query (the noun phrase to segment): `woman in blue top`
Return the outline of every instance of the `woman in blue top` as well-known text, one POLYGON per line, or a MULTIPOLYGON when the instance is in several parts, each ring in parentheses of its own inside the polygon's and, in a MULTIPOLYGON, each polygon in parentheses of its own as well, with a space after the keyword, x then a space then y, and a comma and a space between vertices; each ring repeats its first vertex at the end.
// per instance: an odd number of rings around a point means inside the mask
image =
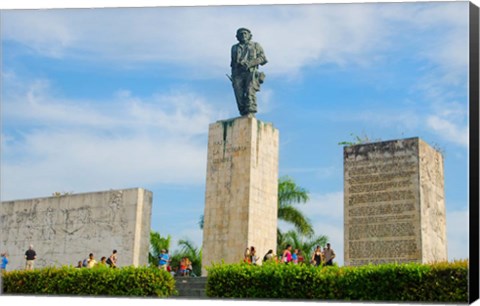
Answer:
POLYGON ((161 253, 159 256, 159 268, 162 269, 167 270, 167 265, 169 261, 169 256, 166 250, 162 248, 161 253))
POLYGON ((8 263, 8 259, 7 254, 6 252, 1 254, 0 271, 2 271, 2 272, 6 270, 6 267, 8 263))

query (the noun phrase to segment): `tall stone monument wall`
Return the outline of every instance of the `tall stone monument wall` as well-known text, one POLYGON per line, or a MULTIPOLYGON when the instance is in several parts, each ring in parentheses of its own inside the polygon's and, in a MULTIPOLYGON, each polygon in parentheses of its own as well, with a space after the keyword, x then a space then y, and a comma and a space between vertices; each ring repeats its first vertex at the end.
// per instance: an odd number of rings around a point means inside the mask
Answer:
POLYGON ((25 264, 24 254, 30 244, 34 246, 37 256, 35 267, 67 265, 76 265, 78 261, 87 257, 89 253, 93 253, 98 262, 102 256, 108 257, 115 248, 118 252, 118 266, 136 265, 148 265, 148 258, 152 196, 152 192, 139 188, 67 195, 41 198, 0 202, 0 251, 8 251, 9 259, 8 270, 23 269, 25 264))
POLYGON ((344 251, 345 265, 361 265, 371 263, 402 262, 419 262, 424 263, 436 261, 447 260, 445 205, 443 183, 443 156, 417 137, 407 139, 357 145, 344 148, 344 251))
POLYGON ((235 119, 213 123, 209 128, 206 189, 203 242, 203 267, 209 266, 213 263, 235 263, 243 260, 244 252, 247 247, 256 246, 257 256, 262 257, 270 249, 276 250, 278 173, 278 146, 279 136, 278 131, 270 124, 259 121, 255 118, 241 117, 235 119))
POLYGON ((443 158, 441 154, 420 139, 419 144, 420 151, 419 158, 420 190, 422 223, 421 224, 422 250, 422 256, 425 262, 430 262, 447 260, 446 220, 444 185, 444 179, 443 158))

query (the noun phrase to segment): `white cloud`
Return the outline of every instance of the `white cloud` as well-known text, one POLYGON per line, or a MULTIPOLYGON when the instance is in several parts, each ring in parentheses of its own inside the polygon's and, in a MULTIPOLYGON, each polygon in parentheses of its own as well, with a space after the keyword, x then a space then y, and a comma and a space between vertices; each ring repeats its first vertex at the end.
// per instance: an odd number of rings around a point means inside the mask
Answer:
POLYGON ((2 113, 9 122, 9 128, 2 131, 2 199, 22 198, 37 196, 47 196, 56 191, 70 191, 79 192, 114 188, 135 187, 147 184, 202 184, 205 176, 207 125, 222 115, 205 102, 203 98, 191 92, 171 92, 144 98, 136 97, 126 91, 119 92, 113 101, 78 101, 55 98, 46 82, 35 81, 24 86, 23 91, 13 93, 9 91, 2 106, 2 113))
POLYGON ((401 31, 391 30, 400 35, 397 38, 405 39, 401 35, 408 35, 410 39, 406 40, 412 45, 406 47, 418 47, 418 54, 411 54, 415 59, 416 57, 426 59, 440 67, 444 67, 444 72, 456 73, 460 70, 468 68, 468 5, 465 3, 452 3, 427 3, 414 6, 404 4, 392 4, 383 8, 382 13, 383 19, 391 21, 387 26, 392 28, 402 26, 401 31))
POLYGON ((161 93, 154 93, 149 97, 136 97, 127 90, 120 90, 110 99, 101 101, 70 99, 61 98, 55 93, 48 80, 21 80, 11 76, 5 86, 5 98, 2 104, 3 117, 11 121, 11 125, 15 125, 17 121, 33 124, 39 124, 45 127, 52 126, 94 128, 109 132, 113 129, 136 130, 144 130, 148 128, 156 128, 177 135, 184 135, 188 136, 206 133, 206 128, 216 115, 225 115, 216 110, 202 97, 184 88, 161 93))
MULTIPOLYGON (((332 4, 321 5, 228 7, 150 8, 119 9, 6 11, 3 17, 3 39, 23 44, 38 54, 60 58, 70 57, 107 62, 115 61, 116 65, 133 68, 141 62, 157 63, 159 71, 167 64, 183 65, 189 76, 223 76, 228 69, 230 45, 236 43, 235 30, 242 25, 251 28, 254 40, 261 43, 270 62, 265 68, 268 74, 294 77, 302 68, 325 63, 332 63, 343 66, 349 64, 369 66, 382 59, 383 51, 394 48, 401 28, 410 27, 413 33, 423 28, 426 36, 437 27, 447 28, 451 27, 455 30, 445 34, 440 42, 426 40, 423 48, 425 57, 439 65, 448 65, 450 70, 454 66, 465 65, 465 51, 467 47, 462 39, 467 35, 465 19, 467 5, 453 4, 332 4)), ((408 37, 400 37, 407 40, 413 40, 408 37)))
POLYGON ((468 116, 467 101, 469 48, 468 27, 468 6, 452 4, 436 6, 420 10, 415 14, 405 17, 423 33, 431 32, 431 36, 420 36, 425 40, 414 56, 420 59, 426 59, 419 68, 420 76, 417 81, 417 85, 410 89, 413 94, 417 95, 424 104, 429 106, 429 112, 420 120, 426 129, 435 134, 444 141, 468 148, 468 116))
MULTIPOLYGON (((14 85, 6 81, 6 97, 2 104, 3 116, 9 120, 18 120, 31 123, 58 124, 73 126, 84 125, 99 127, 110 127, 115 124, 110 116, 103 114, 92 108, 90 101, 70 101, 55 97, 50 94, 51 90, 50 83, 46 80, 35 80, 30 83, 26 81, 24 86, 13 91, 8 89, 14 85)), ((18 79, 13 82, 20 82, 18 79)))
POLYGON ((469 135, 468 126, 460 126, 446 119, 436 116, 432 115, 427 118, 427 126, 433 130, 437 134, 445 140, 468 148, 469 142, 469 135))
POLYGON ((321 194, 312 193, 310 196, 310 201, 305 205, 299 206, 303 212, 310 216, 320 217, 325 218, 329 218, 333 220, 343 220, 343 193, 342 191, 321 194))
POLYGON ((112 137, 105 137, 97 135, 93 131, 81 132, 70 130, 63 132, 54 131, 40 132, 34 132, 25 136, 23 142, 7 144, 6 151, 15 152, 21 152, 21 158, 10 160, 7 156, 2 162, 2 199, 22 198, 37 196, 46 196, 55 191, 68 191, 81 192, 114 188, 141 187, 147 184, 175 183, 180 184, 198 184, 204 181, 205 170, 206 150, 183 139, 159 138, 137 135, 123 137, 119 135, 112 137))

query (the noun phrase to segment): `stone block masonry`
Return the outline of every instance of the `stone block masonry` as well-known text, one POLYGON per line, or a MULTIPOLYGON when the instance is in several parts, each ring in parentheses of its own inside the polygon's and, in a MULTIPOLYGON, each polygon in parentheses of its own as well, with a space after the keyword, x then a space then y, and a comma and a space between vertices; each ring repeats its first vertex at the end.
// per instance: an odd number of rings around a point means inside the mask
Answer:
POLYGON ((427 263, 447 260, 446 219, 444 185, 443 156, 419 138, 404 139, 344 147, 344 255, 345 265, 357 266, 370 263, 407 262, 427 263))
POLYGON ((95 258, 98 262, 102 256, 108 257, 115 248, 118 252, 118 266, 132 265, 137 266, 148 264, 148 258, 152 196, 152 192, 139 188, 134 189, 114 190, 100 192, 66 195, 42 198, 1 202, 0 209, 0 250, 9 252, 9 259, 8 270, 23 269, 25 264, 24 255, 30 243, 34 245, 34 249, 37 253, 36 268, 48 266, 76 265, 78 261, 87 257, 89 253, 94 253, 95 258))
POLYGON ((270 124, 259 121, 255 118, 241 117, 225 121, 219 121, 210 125, 209 131, 206 188, 204 222, 203 245, 203 270, 214 262, 236 263, 243 260, 244 252, 247 247, 256 246, 257 256, 261 258, 270 249, 276 250, 277 213, 279 132, 270 124))

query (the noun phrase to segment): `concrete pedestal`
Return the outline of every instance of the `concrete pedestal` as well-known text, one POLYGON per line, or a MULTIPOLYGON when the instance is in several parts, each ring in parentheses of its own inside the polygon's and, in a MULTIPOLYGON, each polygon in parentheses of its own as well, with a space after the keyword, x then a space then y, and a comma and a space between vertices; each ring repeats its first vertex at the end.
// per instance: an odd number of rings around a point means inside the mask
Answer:
POLYGON ((446 218, 444 188, 443 158, 440 153, 418 138, 405 139, 351 146, 344 149, 345 183, 344 200, 345 265, 362 265, 370 263, 409 262, 427 263, 447 260, 446 218))
POLYGON ((205 208, 204 219, 202 273, 206 275, 205 267, 215 263, 236 263, 242 261, 245 249, 252 246, 256 248, 258 257, 262 258, 269 249, 276 250, 278 173, 278 151, 279 134, 272 124, 260 122, 255 118, 241 117, 223 121, 219 121, 210 125, 209 130, 205 208))

